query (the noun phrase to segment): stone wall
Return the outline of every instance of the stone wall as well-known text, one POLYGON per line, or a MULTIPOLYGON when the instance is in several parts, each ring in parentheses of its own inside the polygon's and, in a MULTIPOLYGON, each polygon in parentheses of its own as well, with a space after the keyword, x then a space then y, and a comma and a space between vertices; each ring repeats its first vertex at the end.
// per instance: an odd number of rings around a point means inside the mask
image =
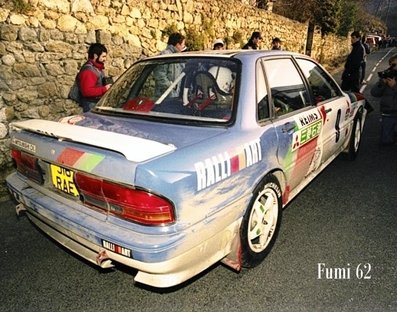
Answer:
MULTIPOLYGON (((284 40, 283 49, 304 53, 306 48, 306 39, 308 26, 245 4, 240 0, 90 0, 0 0, 0 198, 4 198, 7 194, 4 181, 5 177, 13 168, 8 148, 8 124, 13 121, 30 118, 38 118, 56 120, 63 116, 80 113, 81 109, 72 101, 66 98, 78 69, 86 59, 89 43, 100 42, 108 47, 108 59, 106 65, 107 74, 117 77, 137 59, 158 53, 166 47, 167 35, 172 30, 177 30, 187 35, 187 43, 201 44, 203 49, 210 48, 214 39, 223 38, 227 43, 227 49, 240 48, 247 40, 253 31, 260 30, 264 38, 261 48, 266 49, 270 47, 271 38, 278 36, 284 40), (24 4, 21 12, 17 13, 12 4, 17 2, 24 4)), ((345 38, 328 37, 322 38, 317 30, 313 38, 312 56, 327 65, 337 56, 346 54, 350 48, 345 38)))
POLYGON ((316 29, 314 34, 311 57, 318 61, 326 68, 331 72, 339 67, 345 61, 347 56, 351 49, 351 45, 350 36, 346 37, 339 37, 335 35, 327 35, 323 37, 321 36, 320 29, 316 29))

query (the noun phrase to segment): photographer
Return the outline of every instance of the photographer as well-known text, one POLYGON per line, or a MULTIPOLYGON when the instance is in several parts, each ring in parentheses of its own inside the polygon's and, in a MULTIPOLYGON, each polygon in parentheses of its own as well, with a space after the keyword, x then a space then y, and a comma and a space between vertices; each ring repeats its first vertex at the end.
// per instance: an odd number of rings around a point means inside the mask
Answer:
POLYGON ((78 101, 84 112, 86 112, 93 108, 106 91, 110 88, 112 82, 110 77, 105 77, 104 70, 104 63, 107 57, 107 48, 102 44, 98 43, 94 43, 90 45, 88 52, 88 60, 82 67, 76 77, 76 81, 80 94, 79 101, 78 101))
POLYGON ((390 67, 383 71, 378 73, 380 79, 377 84, 372 87, 371 91, 371 95, 375 97, 380 97, 380 109, 382 118, 381 131, 381 143, 384 145, 389 145, 395 143, 395 138, 397 134, 397 55, 390 58, 389 63, 390 67))

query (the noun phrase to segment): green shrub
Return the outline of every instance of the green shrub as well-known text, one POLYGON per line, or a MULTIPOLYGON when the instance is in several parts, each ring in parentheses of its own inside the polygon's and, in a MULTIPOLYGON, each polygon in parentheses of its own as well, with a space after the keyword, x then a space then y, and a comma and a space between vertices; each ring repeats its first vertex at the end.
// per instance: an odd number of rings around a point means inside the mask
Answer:
POLYGON ((204 33, 196 30, 194 26, 191 26, 186 32, 186 43, 188 50, 193 51, 203 50, 205 47, 205 43, 206 37, 204 33))
POLYGON ((162 36, 164 37, 168 37, 173 33, 179 32, 178 31, 177 25, 173 23, 174 24, 172 24, 168 26, 163 30, 162 31, 162 36))
POLYGON ((33 6, 29 3, 28 3, 23 0, 12 0, 13 8, 14 11, 18 13, 26 13, 32 10, 33 6))

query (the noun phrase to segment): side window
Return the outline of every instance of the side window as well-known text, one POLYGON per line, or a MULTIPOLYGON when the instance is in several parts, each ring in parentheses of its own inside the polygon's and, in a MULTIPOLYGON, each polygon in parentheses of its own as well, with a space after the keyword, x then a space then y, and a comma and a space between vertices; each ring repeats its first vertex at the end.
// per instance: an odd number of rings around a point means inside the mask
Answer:
POLYGON ((340 92, 338 88, 335 83, 330 76, 321 69, 318 65, 313 62, 309 60, 301 59, 297 59, 297 61, 312 90, 316 104, 333 98, 339 96, 340 92))
POLYGON ((266 60, 264 63, 267 80, 269 84, 271 92, 272 103, 274 107, 276 116, 279 116, 302 108, 310 104, 310 96, 298 71, 291 59, 275 59, 273 60, 266 60))
POLYGON ((261 62, 257 62, 256 67, 256 86, 257 94, 256 92, 257 113, 257 117, 258 121, 266 119, 270 117, 269 110, 269 101, 266 84, 263 70, 262 63, 261 62))
POLYGON ((155 94, 155 76, 153 72, 151 72, 142 86, 142 87, 139 93, 139 96, 151 98, 154 98, 155 94))

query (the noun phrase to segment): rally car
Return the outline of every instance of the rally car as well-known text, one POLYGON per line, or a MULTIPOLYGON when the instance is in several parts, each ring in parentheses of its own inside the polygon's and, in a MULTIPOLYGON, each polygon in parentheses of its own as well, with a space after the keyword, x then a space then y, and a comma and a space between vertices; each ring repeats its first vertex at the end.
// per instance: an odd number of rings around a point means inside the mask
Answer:
POLYGON ((323 67, 305 55, 279 51, 238 51, 191 52, 146 58, 135 63, 115 83, 91 112, 65 118, 58 122, 35 119, 15 122, 10 125, 11 152, 17 170, 6 178, 8 187, 18 202, 17 213, 25 212, 33 223, 54 239, 77 254, 103 268, 110 268, 119 263, 137 269, 135 281, 156 287, 169 287, 182 283, 220 260, 238 271, 245 267, 253 267, 261 263, 274 245, 281 223, 282 209, 340 153, 353 160, 357 156, 366 115, 365 100, 360 94, 345 94, 323 67))

